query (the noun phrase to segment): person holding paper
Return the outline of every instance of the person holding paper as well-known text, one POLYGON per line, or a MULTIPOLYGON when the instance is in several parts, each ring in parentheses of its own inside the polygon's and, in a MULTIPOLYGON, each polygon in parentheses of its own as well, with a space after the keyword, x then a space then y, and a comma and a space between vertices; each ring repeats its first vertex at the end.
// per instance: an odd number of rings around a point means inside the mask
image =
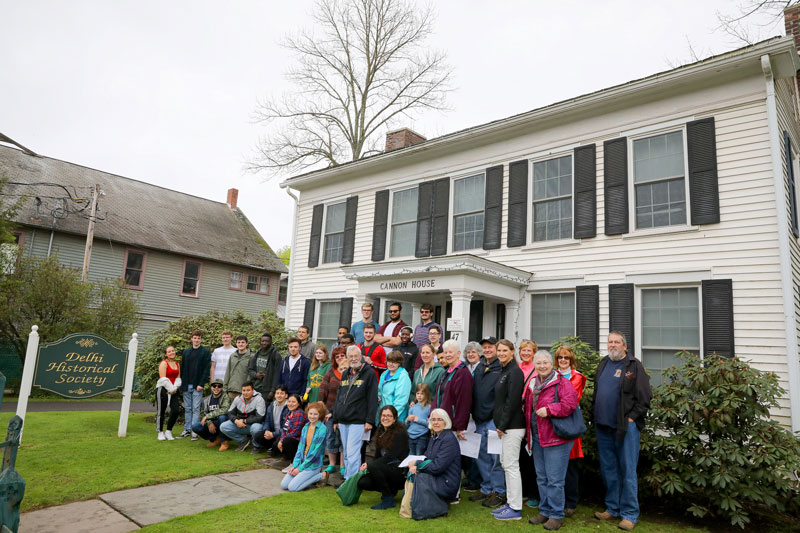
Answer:
POLYGON ((373 438, 375 443, 376 455, 374 459, 361 465, 360 470, 368 469, 368 473, 358 480, 358 489, 381 492, 382 500, 371 508, 375 510, 383 510, 395 507, 394 499, 398 490, 402 489, 405 483, 407 470, 399 467, 400 463, 409 454, 409 437, 404 424, 398 420, 397 411, 393 405, 385 405, 380 410, 380 421, 373 438))
POLYGON ((534 365, 536 369, 536 377, 530 380, 525 391, 524 402, 528 440, 534 460, 540 497, 539 509, 540 514, 531 518, 530 523, 535 525, 540 524, 547 530, 557 530, 562 526, 564 517, 564 482, 570 453, 574 439, 570 440, 564 439, 557 435, 549 418, 554 417, 568 417, 578 406, 577 392, 570 382, 554 369, 552 356, 547 350, 539 350, 534 356, 534 365), (555 401, 557 387, 558 401, 555 401))
POLYGON ((437 495, 447 502, 458 501, 461 473, 461 455, 457 437, 451 429, 452 421, 445 410, 439 408, 432 411, 429 418, 429 426, 432 432, 432 436, 425 451, 426 460, 419 463, 415 461, 409 462, 409 472, 418 476, 417 481, 419 483, 419 476, 432 476, 436 489, 437 495))
POLYGON ((522 502, 522 481, 519 465, 520 447, 525 434, 525 419, 522 410, 522 393, 524 382, 524 375, 514 357, 514 345, 510 340, 502 339, 497 343, 497 360, 503 366, 495 387, 495 400, 493 419, 497 434, 501 440, 501 449, 500 460, 505 473, 505 481, 507 500, 506 506, 494 512, 496 518, 500 520, 516 520, 521 518, 522 502))
POLYGON ((469 423, 472 400, 473 378, 470 372, 460 357, 459 343, 452 339, 443 343, 443 352, 440 356, 447 368, 437 386, 432 407, 444 409, 452 421, 452 427, 459 439, 466 440, 465 432, 469 423))

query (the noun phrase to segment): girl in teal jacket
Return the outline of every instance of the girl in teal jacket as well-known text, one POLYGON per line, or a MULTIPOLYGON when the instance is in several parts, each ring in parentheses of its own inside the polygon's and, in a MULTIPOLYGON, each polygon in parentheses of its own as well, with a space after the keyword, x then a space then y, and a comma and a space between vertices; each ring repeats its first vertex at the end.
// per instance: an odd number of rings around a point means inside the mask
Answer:
POLYGON ((309 422, 303 427, 299 444, 293 462, 281 483, 281 489, 293 492, 301 491, 310 485, 319 482, 322 478, 322 468, 327 430, 322 420, 327 413, 325 406, 320 402, 313 402, 306 409, 306 415, 309 422))
MULTIPOLYGON (((394 406, 398 414, 398 421, 404 423, 408 413, 409 402, 409 398, 411 391, 411 380, 407 372, 402 366, 404 359, 402 353, 398 351, 391 351, 386 359, 387 370, 381 375, 378 388, 379 398, 379 405, 378 414, 383 406, 390 405, 394 406)), ((376 426, 381 422, 377 419, 376 426)))

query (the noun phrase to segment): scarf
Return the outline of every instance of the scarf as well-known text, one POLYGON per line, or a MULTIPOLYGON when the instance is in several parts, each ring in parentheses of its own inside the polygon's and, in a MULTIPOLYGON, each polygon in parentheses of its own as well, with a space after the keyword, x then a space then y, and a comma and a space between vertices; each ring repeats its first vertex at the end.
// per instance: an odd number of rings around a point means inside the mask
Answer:
POLYGON ((535 384, 533 388, 533 411, 537 410, 535 409, 538 402, 538 398, 541 392, 549 383, 553 381, 557 378, 557 373, 551 369, 551 373, 544 377, 538 374, 535 378, 535 384))

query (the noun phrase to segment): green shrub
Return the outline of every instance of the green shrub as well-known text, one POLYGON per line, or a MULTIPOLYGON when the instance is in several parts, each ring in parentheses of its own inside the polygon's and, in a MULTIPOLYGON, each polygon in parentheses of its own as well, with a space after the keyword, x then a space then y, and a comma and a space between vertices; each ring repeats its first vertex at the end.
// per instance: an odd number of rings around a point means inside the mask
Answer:
POLYGON ((151 402, 155 402, 155 385, 158 378, 158 366, 164 355, 164 349, 170 345, 175 347, 179 355, 178 362, 184 349, 191 346, 191 332, 198 329, 204 333, 203 345, 212 350, 221 345, 221 331, 232 330, 234 337, 242 334, 247 336, 253 353, 258 350, 261 334, 270 333, 273 337, 273 343, 282 354, 286 352, 286 339, 297 332, 285 329, 283 320, 277 317, 274 311, 264 311, 258 316, 248 315, 241 311, 222 313, 218 311, 211 311, 203 315, 186 316, 171 323, 166 327, 151 334, 137 357, 136 371, 140 396, 151 402))
POLYGON ((683 365, 664 370, 665 382, 654 390, 647 426, 642 436, 642 452, 651 464, 642 479, 659 496, 666 496, 695 516, 721 517, 742 528, 750 522, 750 513, 757 510, 797 512, 800 497, 795 476, 800 469, 800 441, 770 417, 769 409, 778 406, 778 399, 783 393, 775 374, 757 370, 737 358, 710 356, 701 362, 697 356, 682 351, 683 365))

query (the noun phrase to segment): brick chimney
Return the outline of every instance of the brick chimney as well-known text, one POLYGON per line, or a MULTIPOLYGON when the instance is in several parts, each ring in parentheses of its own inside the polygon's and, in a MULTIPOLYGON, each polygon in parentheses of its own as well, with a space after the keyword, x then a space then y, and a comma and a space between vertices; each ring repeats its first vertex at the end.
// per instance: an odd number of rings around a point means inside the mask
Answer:
POLYGON ((227 192, 227 198, 226 202, 230 209, 236 209, 237 205, 238 195, 238 189, 234 188, 230 188, 227 192))
POLYGON ((387 152, 407 147, 426 141, 427 139, 421 135, 407 128, 403 128, 397 130, 391 131, 386 134, 385 152, 387 152))

